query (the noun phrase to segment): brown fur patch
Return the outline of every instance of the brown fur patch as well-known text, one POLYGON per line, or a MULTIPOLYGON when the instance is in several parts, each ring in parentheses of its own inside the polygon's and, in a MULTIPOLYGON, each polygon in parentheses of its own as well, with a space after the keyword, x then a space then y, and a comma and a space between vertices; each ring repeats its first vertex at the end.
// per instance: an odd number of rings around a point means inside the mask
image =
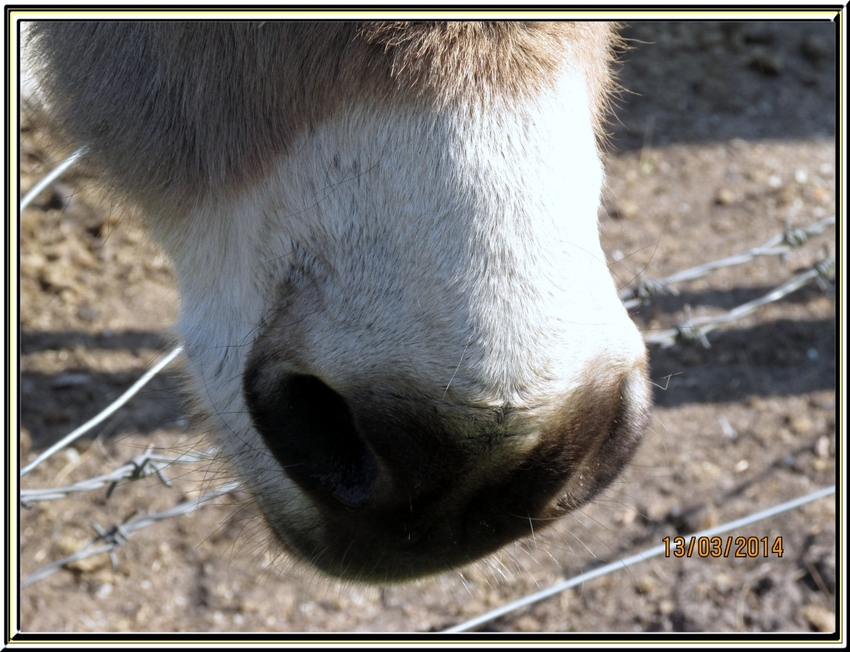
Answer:
POLYGON ((369 93, 391 102, 419 102, 438 110, 454 106, 488 102, 495 98, 529 96, 551 84, 558 69, 565 64, 585 73, 597 124, 604 113, 613 30, 608 23, 376 22, 72 22, 36 22, 29 47, 35 47, 44 91, 49 100, 56 125, 72 145, 84 144, 109 183, 152 215, 169 216, 190 210, 203 196, 228 194, 266 174, 277 157, 286 152, 299 134, 324 120, 350 98, 369 93))
POLYGON ((359 36, 364 42, 380 46, 388 59, 390 77, 399 90, 411 89, 420 97, 425 97, 439 104, 468 103, 497 96, 518 97, 541 92, 552 80, 566 60, 595 76, 601 75, 602 86, 594 86, 591 96, 596 98, 605 83, 610 25, 605 23, 533 22, 449 22, 429 23, 391 22, 387 23, 370 23, 361 27, 359 36))

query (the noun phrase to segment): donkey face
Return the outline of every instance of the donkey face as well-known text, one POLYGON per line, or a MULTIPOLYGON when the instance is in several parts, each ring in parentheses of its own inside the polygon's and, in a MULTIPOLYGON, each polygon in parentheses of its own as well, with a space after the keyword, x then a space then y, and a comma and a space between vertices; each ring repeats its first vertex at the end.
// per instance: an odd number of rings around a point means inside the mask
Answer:
POLYGON ((275 535, 292 553, 331 575, 369 582, 402 580, 450 568, 481 557, 586 502, 615 478, 634 451, 646 424, 650 403, 643 341, 619 301, 598 240, 596 216, 602 178, 595 131, 606 86, 610 28, 596 24, 543 24, 43 23, 32 26, 33 67, 62 133, 85 146, 116 190, 141 207, 152 232, 175 262, 182 301, 180 325, 197 394, 225 453, 254 493, 275 535))

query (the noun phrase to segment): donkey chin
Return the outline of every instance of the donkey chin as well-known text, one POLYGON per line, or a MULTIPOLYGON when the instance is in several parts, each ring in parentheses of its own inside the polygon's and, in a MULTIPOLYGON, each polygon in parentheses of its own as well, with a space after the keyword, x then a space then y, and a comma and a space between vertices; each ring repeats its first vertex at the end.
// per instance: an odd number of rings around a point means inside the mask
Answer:
POLYGON ((645 346, 619 300, 600 246, 596 218, 603 179, 598 142, 610 92, 609 67, 616 31, 603 23, 48 22, 29 24, 25 41, 25 72, 60 137, 81 146, 115 194, 138 207, 152 235, 174 263, 181 297, 180 335, 185 344, 192 385, 222 451, 256 498, 277 539, 296 557, 334 577, 372 583, 407 580, 469 563, 583 505, 608 486, 631 458, 647 424, 651 404, 645 346))

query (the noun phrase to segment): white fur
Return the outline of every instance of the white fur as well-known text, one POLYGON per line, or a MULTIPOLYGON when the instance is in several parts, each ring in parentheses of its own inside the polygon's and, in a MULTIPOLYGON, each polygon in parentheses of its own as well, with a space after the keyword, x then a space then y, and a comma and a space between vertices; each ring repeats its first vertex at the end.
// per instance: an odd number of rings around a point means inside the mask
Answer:
MULTIPOLYGON (((524 103, 504 100, 482 112, 401 112, 364 101, 346 108, 291 148, 294 154, 279 160, 276 172, 228 205, 212 201, 158 235, 176 264, 182 299, 181 334, 185 340, 195 385, 232 459, 254 488, 279 535, 291 528, 315 532, 317 544, 325 533, 320 513, 268 452, 251 423, 242 394, 241 377, 253 343, 275 325, 275 310, 286 305, 286 337, 300 341, 300 372, 313 374, 342 394, 364 377, 414 377, 423 394, 438 399, 450 392, 474 409, 508 405, 544 411, 570 394, 594 367, 631 369, 644 358, 643 342, 619 301, 599 243, 596 219, 602 176, 583 79, 565 72, 554 91, 524 103)), ((530 429, 522 446, 531 446, 540 434, 530 429)))

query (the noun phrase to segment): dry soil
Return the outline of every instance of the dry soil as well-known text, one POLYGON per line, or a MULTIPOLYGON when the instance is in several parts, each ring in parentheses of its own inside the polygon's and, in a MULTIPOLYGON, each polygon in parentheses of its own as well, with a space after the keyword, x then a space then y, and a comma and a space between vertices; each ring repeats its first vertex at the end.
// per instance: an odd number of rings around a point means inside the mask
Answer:
MULTIPOLYGON (((833 285, 811 285, 709 335, 710 349, 692 341, 650 348, 656 406, 650 430, 631 468, 599 500, 487 563, 407 585, 382 588, 340 585, 292 565, 271 545, 246 496, 236 492, 190 516, 172 518, 137 532, 114 553, 76 562, 20 590, 20 628, 26 632, 436 632, 535 590, 657 544, 812 492, 835 483, 835 302, 833 285)), ((633 48, 624 54, 608 166, 609 183, 600 215, 604 245, 619 285, 655 278, 762 244, 788 224, 805 226, 835 213, 836 157, 835 27, 829 23, 666 23, 635 23, 624 30, 633 48)), ((104 407, 170 347, 177 300, 171 268, 122 209, 112 206, 85 169, 75 169, 41 196, 20 218, 20 439, 24 463, 104 407)), ((835 627, 835 504, 830 498, 729 534, 759 540, 756 557, 660 557, 586 583, 482 627, 493 632, 829 632, 835 627), (761 539, 781 540, 782 554, 761 552, 761 539)), ((168 469, 174 487, 166 488, 156 476, 51 502, 38 503, 20 513, 20 568, 23 577, 85 545, 102 528, 171 507, 223 481, 218 468, 199 465, 168 469)), ((118 415, 23 478, 24 489, 65 485, 112 470, 149 448, 166 455, 205 448, 181 397, 178 368, 160 375, 118 415)), ((814 242, 783 257, 764 258, 689 282, 633 313, 646 334, 696 316, 719 314, 760 296, 835 248, 832 228, 814 242)), ((26 191, 59 158, 45 130, 24 119, 22 127, 22 185, 26 191)))

